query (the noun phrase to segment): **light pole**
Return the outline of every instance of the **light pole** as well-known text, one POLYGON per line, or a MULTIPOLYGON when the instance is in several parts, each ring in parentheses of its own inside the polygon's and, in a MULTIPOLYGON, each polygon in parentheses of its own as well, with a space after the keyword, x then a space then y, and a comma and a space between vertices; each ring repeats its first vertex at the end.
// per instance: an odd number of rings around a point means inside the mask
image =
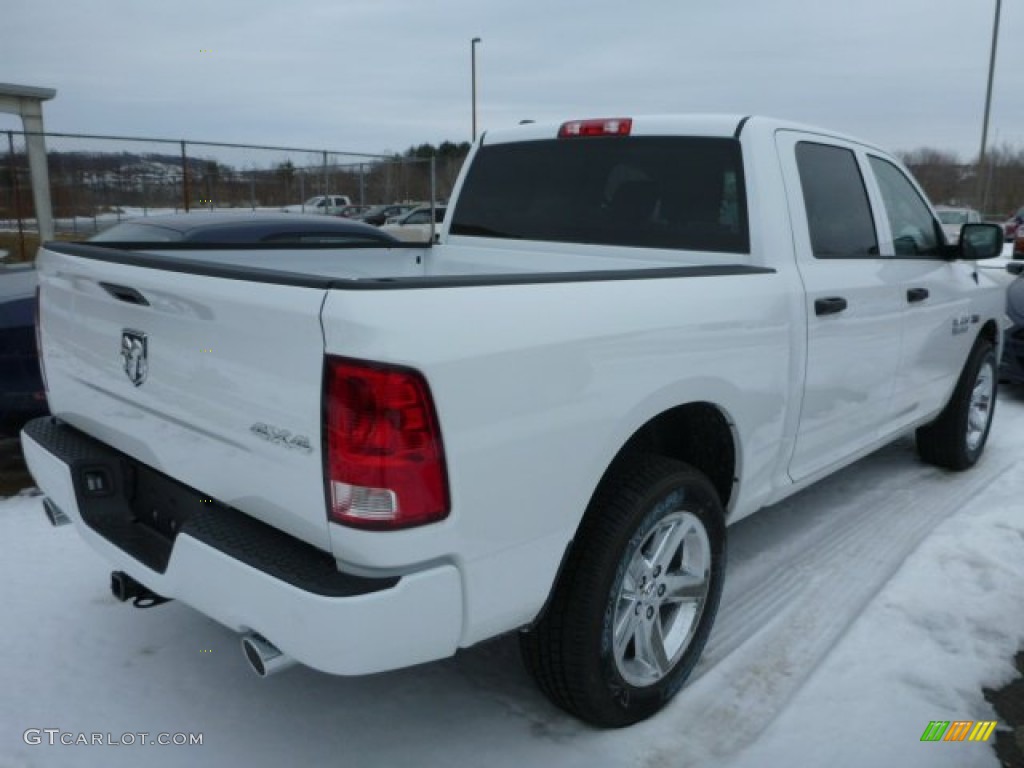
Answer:
POLYGON ((986 176, 984 172, 986 157, 985 158, 989 121, 991 100, 1000 16, 1001 0, 996 0, 995 14, 988 75, 986 97, 983 122, 983 129, 977 170, 978 182, 977 196, 979 209, 983 214, 987 201, 988 185, 986 181, 986 176))
POLYGON ((476 80, 476 45, 482 42, 481 38, 476 37, 471 40, 471 63, 472 85, 472 139, 474 143, 477 135, 477 118, 476 95, 477 91, 476 80))

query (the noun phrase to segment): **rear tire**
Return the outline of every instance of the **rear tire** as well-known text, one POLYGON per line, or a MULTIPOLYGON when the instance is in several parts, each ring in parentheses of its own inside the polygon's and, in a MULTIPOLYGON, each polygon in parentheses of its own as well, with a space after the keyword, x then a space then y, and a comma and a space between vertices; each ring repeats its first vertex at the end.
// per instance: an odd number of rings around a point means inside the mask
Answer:
POLYGON ((918 429, 915 434, 919 455, 926 462, 957 471, 969 468, 978 461, 986 444, 994 413, 998 383, 998 368, 992 343, 980 337, 973 347, 948 404, 935 421, 918 429))
POLYGON ((688 465, 656 456, 639 456, 623 460, 603 481, 586 514, 543 617, 520 637, 524 662, 543 692, 559 707, 589 723, 604 727, 621 727, 649 717, 663 707, 681 688, 702 653, 715 616, 723 586, 726 542, 724 514, 716 492, 704 476, 688 465))

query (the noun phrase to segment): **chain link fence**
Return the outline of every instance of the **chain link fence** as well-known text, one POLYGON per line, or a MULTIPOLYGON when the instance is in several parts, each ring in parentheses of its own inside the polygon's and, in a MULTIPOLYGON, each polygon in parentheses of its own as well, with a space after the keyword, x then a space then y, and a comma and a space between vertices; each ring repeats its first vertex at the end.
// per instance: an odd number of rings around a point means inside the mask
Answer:
MULTIPOLYGON (((196 210, 281 210, 284 206, 299 206, 319 195, 346 195, 356 205, 429 202, 432 195, 439 204, 447 201, 460 169, 463 157, 416 157, 366 154, 331 150, 47 132, 45 136, 52 204, 57 236, 62 239, 84 239, 126 218, 196 210)), ((0 257, 13 261, 32 259, 39 243, 23 131, 0 131, 0 257)))

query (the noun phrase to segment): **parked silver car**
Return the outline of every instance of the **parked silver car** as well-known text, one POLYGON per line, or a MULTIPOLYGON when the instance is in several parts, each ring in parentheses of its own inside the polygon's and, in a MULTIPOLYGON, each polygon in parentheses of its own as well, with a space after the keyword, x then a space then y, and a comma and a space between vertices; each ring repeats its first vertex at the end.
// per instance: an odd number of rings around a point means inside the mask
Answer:
POLYGON ((955 207, 937 206, 936 211, 949 244, 959 243, 961 227, 968 223, 981 223, 983 220, 980 213, 974 209, 955 207))
POLYGON ((351 199, 346 195, 319 195, 311 198, 300 204, 285 206, 280 210, 290 213, 308 213, 336 215, 344 208, 351 205, 351 199))
MULTIPOLYGON (((381 231, 408 242, 429 242, 431 235, 431 206, 422 206, 400 217, 393 223, 388 223, 381 227, 381 231)), ((443 221, 447 207, 442 204, 434 207, 434 226, 433 231, 437 231, 443 221)))

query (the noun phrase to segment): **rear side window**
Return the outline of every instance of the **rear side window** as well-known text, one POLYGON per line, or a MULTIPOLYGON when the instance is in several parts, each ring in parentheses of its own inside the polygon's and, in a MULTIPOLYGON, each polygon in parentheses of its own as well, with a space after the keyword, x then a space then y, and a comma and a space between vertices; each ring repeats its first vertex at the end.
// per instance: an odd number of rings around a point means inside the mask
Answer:
POLYGON ((893 238, 895 256, 917 257, 938 255, 943 241, 939 227, 926 204, 906 176, 894 164, 871 155, 870 163, 881 192, 893 238))
POLYGON ((749 253, 747 211, 740 145, 735 139, 695 137, 601 137, 548 140, 483 146, 474 158, 453 215, 449 234, 587 244, 749 253))
POLYGON ((838 258, 877 257, 879 253, 876 233, 866 190, 854 153, 846 148, 801 141, 796 147, 796 157, 807 216, 813 255, 818 258, 838 258))

